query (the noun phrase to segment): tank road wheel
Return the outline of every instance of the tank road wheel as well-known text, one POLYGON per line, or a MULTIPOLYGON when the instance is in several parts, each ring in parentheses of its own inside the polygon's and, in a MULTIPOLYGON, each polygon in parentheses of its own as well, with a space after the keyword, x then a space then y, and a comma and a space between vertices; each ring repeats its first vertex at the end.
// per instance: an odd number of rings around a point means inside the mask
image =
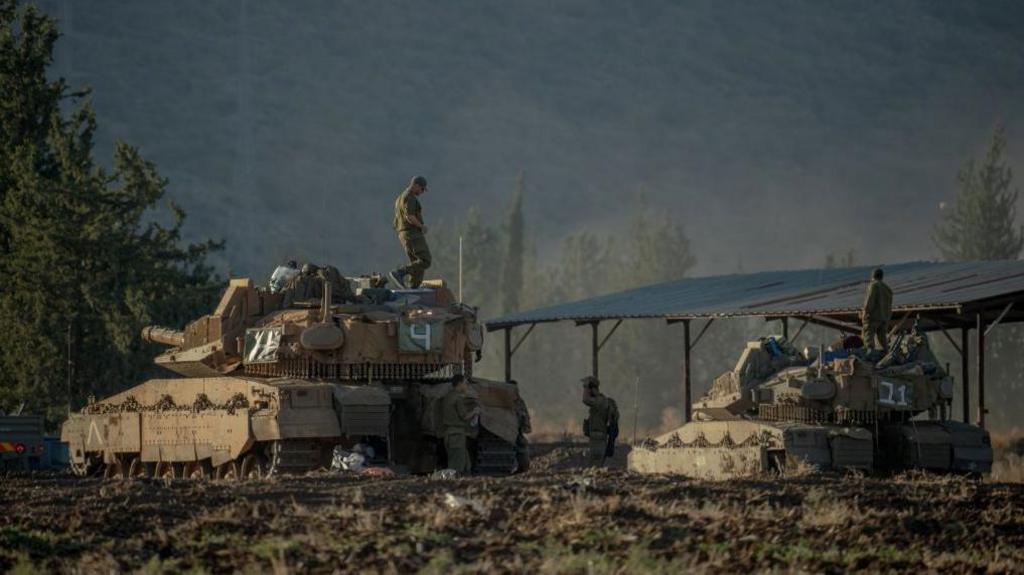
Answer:
POLYGON ((767 450, 767 470, 771 473, 781 475, 785 473, 786 467, 786 455, 784 450, 767 450))
POLYGON ((213 470, 209 460, 202 460, 204 461, 190 462, 185 464, 183 469, 182 478, 197 480, 204 479, 210 479, 213 475, 213 470))
POLYGON ((173 479, 181 477, 181 469, 180 464, 177 464, 169 462, 160 462, 156 465, 156 469, 154 473, 154 477, 160 479, 173 479))
POLYGON ((95 475, 98 471, 100 467, 96 458, 87 456, 84 462, 80 463, 71 462, 70 466, 72 471, 77 477, 87 477, 95 475))
POLYGON ((253 453, 249 453, 243 458, 240 470, 240 477, 245 480, 261 479, 267 476, 268 465, 266 459, 261 455, 253 453))
POLYGON ((239 478, 238 464, 233 460, 220 464, 215 470, 214 478, 218 480, 231 481, 237 481, 239 478))
POLYGON ((153 470, 150 464, 144 462, 138 457, 133 457, 129 466, 127 477, 132 479, 143 478, 147 478, 153 475, 153 470))
POLYGON ((119 459, 115 459, 113 463, 107 464, 104 467, 104 479, 120 479, 126 477, 124 467, 119 459))

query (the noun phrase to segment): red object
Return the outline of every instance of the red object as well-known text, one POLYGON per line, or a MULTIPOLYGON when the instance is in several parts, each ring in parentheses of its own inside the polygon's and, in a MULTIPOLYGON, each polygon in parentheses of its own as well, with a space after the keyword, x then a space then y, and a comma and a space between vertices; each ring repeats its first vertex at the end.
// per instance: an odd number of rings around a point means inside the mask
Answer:
POLYGON ((18 455, 24 454, 26 448, 24 444, 18 442, 15 446, 15 451, 18 455))
POLYGON ((393 477, 396 475, 394 471, 386 467, 366 467, 359 471, 360 475, 375 477, 393 477))

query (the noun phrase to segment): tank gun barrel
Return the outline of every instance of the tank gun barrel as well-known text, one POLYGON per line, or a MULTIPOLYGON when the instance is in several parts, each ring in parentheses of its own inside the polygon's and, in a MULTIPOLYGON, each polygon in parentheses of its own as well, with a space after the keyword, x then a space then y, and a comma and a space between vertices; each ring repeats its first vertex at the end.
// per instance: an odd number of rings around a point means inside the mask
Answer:
POLYGON ((147 342, 156 343, 179 347, 184 345, 185 335, 183 331, 175 330, 159 326, 148 326, 143 328, 141 335, 143 340, 147 342))

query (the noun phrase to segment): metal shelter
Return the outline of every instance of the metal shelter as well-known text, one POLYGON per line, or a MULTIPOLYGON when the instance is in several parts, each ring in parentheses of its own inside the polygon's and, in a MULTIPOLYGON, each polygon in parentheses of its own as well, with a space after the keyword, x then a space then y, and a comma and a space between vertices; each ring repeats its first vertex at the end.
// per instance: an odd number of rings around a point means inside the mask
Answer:
MULTIPOLYGON (((691 420, 691 351, 715 320, 740 317, 760 317, 781 322, 783 335, 788 338, 790 321, 801 322, 796 336, 810 323, 849 333, 860 333, 858 315, 873 266, 865 267, 777 271, 692 278, 647 286, 578 301, 508 315, 484 322, 488 331, 504 330, 505 379, 512 379, 512 357, 538 324, 568 320, 591 328, 592 374, 598 377, 600 351, 625 319, 658 319, 683 324, 683 379, 685 419, 691 420), (598 325, 605 321, 614 322, 601 338, 598 325), (696 337, 692 337, 691 322, 702 321, 696 337), (526 327, 513 345, 513 329, 526 327)), ((893 316, 889 331, 898 332, 916 320, 924 331, 942 333, 961 356, 963 421, 970 423, 970 374, 969 339, 972 328, 975 332, 977 355, 977 424, 985 426, 985 338, 997 324, 1024 321, 1024 261, 940 263, 914 262, 881 266, 885 273, 884 280, 894 291, 893 316), (958 339, 949 333, 959 329, 958 339)))

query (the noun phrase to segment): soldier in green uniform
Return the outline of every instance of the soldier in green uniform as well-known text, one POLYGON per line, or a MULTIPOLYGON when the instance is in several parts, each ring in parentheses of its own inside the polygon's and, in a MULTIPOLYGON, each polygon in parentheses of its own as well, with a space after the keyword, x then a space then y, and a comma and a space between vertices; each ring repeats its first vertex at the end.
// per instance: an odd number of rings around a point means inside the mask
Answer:
POLYGON ((582 402, 589 408, 589 416, 584 422, 584 433, 589 439, 589 461, 591 466, 599 467, 603 466, 609 445, 609 433, 618 425, 618 409, 615 401, 600 392, 598 380, 591 375, 582 379, 584 386, 582 402))
POLYGON ((418 197, 427 191, 427 180, 422 176, 415 176, 409 185, 396 199, 394 207, 394 226, 410 263, 389 273, 389 278, 401 288, 417 288, 421 284, 425 270, 429 268, 432 260, 430 251, 425 238, 427 228, 423 221, 422 210, 418 197))
POLYGON ((457 374, 453 377, 452 388, 442 399, 442 411, 441 424, 448 461, 448 468, 452 469, 461 474, 469 474, 471 470, 470 459, 467 444, 467 437, 472 433, 472 421, 478 414, 473 401, 468 395, 468 386, 462 375, 457 374))
POLYGON ((285 286, 283 290, 285 295, 283 302, 284 307, 291 307, 297 302, 305 302, 318 300, 322 298, 322 281, 318 277, 320 270, 319 266, 311 263, 305 263, 301 268, 300 273, 292 277, 285 286))
POLYGON ((880 268, 873 270, 872 279, 867 288, 864 303, 860 314, 862 322, 862 338, 867 349, 876 349, 876 342, 883 353, 887 351, 887 336, 888 324, 891 318, 893 295, 891 288, 883 281, 883 272, 880 268))
MULTIPOLYGON (((518 425, 518 432, 515 445, 518 465, 518 471, 522 472, 527 470, 529 466, 529 444, 526 435, 532 432, 532 426, 530 414, 525 402, 522 398, 517 388, 517 393, 515 401, 515 409, 518 425)), ((508 382, 518 387, 517 381, 512 380, 508 382)))

